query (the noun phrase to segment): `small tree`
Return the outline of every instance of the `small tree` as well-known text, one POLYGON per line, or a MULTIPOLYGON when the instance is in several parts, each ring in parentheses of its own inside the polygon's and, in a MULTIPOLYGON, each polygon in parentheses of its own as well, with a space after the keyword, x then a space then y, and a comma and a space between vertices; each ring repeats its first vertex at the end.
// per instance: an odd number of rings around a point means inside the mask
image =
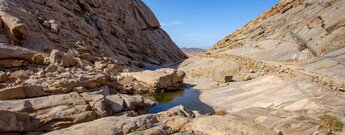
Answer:
POLYGON ((325 127, 329 129, 329 131, 328 135, 332 135, 333 133, 333 131, 341 131, 343 130, 343 126, 344 126, 340 119, 336 116, 331 114, 324 114, 318 118, 322 119, 321 120, 320 125, 325 127))

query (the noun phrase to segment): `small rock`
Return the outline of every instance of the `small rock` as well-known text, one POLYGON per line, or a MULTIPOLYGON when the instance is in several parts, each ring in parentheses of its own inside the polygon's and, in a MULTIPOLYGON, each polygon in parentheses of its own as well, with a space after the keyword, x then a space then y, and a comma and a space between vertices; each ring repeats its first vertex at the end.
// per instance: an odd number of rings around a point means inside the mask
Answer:
POLYGON ((47 58, 47 56, 43 54, 39 53, 35 54, 32 58, 32 61, 37 64, 48 64, 45 59, 47 58))
POLYGON ((96 62, 95 63, 95 68, 98 69, 104 69, 107 65, 108 64, 102 61, 98 61, 96 62))
POLYGON ((129 109, 134 109, 138 106, 143 106, 144 104, 144 99, 143 97, 139 95, 131 96, 122 94, 121 96, 124 100, 126 104, 126 107, 129 109))
POLYGON ((248 81, 252 79, 250 75, 245 75, 241 77, 241 80, 244 81, 248 81))
POLYGON ((108 64, 104 70, 103 71, 107 74, 112 76, 116 76, 117 75, 120 68, 119 67, 117 64, 108 64))
POLYGON ((54 20, 50 20, 49 22, 51 30, 53 33, 58 33, 60 28, 60 27, 59 23, 54 20))
POLYGON ((9 78, 7 74, 5 72, 1 71, 0 72, 0 82, 4 82, 5 81, 9 78))
POLYGON ((56 49, 52 50, 52 51, 50 55, 50 61, 51 63, 65 67, 73 66, 77 64, 77 60, 72 56, 62 52, 56 49))
POLYGON ((19 71, 15 71, 11 73, 11 77, 16 79, 19 80, 17 79, 21 80, 24 80, 29 79, 29 75, 30 75, 29 71, 23 70, 17 70, 19 71))
POLYGON ((112 112, 112 114, 115 114, 124 110, 125 105, 124 98, 123 100, 120 96, 116 95, 108 95, 110 96, 106 96, 107 101, 108 101, 107 103, 109 108, 112 112))
POLYGON ((50 23, 47 21, 45 21, 41 24, 44 26, 48 28, 50 27, 50 23))

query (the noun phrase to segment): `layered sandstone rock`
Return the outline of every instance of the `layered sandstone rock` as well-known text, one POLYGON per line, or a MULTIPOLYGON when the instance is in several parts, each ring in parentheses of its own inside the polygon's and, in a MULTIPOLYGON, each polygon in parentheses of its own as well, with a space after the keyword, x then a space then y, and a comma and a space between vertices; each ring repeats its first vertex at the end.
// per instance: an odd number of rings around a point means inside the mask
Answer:
POLYGON ((323 0, 319 1, 315 0, 284 0, 271 9, 267 11, 241 29, 223 39, 215 45, 212 49, 218 52, 223 52, 227 53, 238 54, 263 60, 281 62, 302 61, 322 56, 331 52, 344 48, 344 44, 345 40, 342 38, 345 34, 343 29, 344 19, 344 15, 342 14, 345 10, 344 1, 338 0, 323 0))
POLYGON ((183 81, 186 74, 182 71, 178 71, 174 69, 164 68, 163 69, 159 69, 154 71, 148 71, 137 72, 127 73, 123 73, 118 76, 118 79, 119 83, 129 88, 126 89, 135 89, 137 92, 142 93, 152 92, 156 92, 164 90, 178 90, 182 88, 184 84, 183 81))
POLYGON ((151 135, 153 134, 162 135, 176 134, 185 135, 229 134, 229 133, 234 134, 262 135, 274 135, 275 133, 265 128, 258 126, 254 128, 250 126, 246 126, 245 124, 254 125, 250 123, 243 123, 239 121, 232 119, 226 119, 216 116, 195 117, 195 114, 186 109, 182 106, 178 106, 167 111, 156 114, 152 114, 144 115, 136 117, 128 117, 124 116, 118 117, 112 117, 104 118, 90 122, 76 125, 68 128, 46 133, 48 135, 71 134, 81 134, 85 135, 102 134, 118 134, 141 135, 151 135))
POLYGON ((140 96, 116 95, 112 95, 105 89, 95 92, 88 92, 80 93, 73 92, 68 94, 56 95, 28 99, 10 100, 0 101, 0 106, 1 114, 0 131, 3 132, 44 132, 56 129, 59 129, 67 127, 77 123, 81 123, 94 120, 101 117, 111 116, 121 112, 135 110, 147 106, 151 106, 140 96), (13 125, 8 127, 7 128, 6 123, 13 125))
POLYGON ((9 0, 3 0, 0 2, 1 8, 0 14, 2 27, 0 30, 1 56, 0 66, 3 63, 9 65, 5 67, 22 66, 22 62, 17 63, 11 62, 14 60, 21 60, 32 61, 32 57, 38 52, 48 54, 55 48, 65 53, 70 52, 79 57, 86 60, 97 59, 104 57, 111 57, 117 59, 120 63, 134 67, 140 65, 159 65, 175 63, 185 59, 186 55, 179 49, 165 32, 160 27, 159 23, 154 15, 146 5, 140 0, 116 0, 94 1, 87 0, 65 1, 51 1, 37 0, 31 1, 9 0), (8 59, 12 61, 3 61, 8 59), (10 53, 14 51, 18 53, 10 53), (14 48, 12 46, 19 46, 14 48))
MULTIPOLYGON (((208 51, 193 57, 183 62, 178 69, 187 73, 189 83, 195 84, 196 88, 209 89, 201 94, 201 100, 215 109, 215 111, 225 112, 224 119, 236 117, 242 121, 252 122, 284 134, 327 134, 318 117, 326 113, 334 114, 343 122, 345 118, 343 106, 344 101, 345 81, 344 77, 345 69, 344 59, 345 55, 344 37, 345 1, 339 0, 282 0, 281 2, 252 21, 242 28, 220 41, 208 51), (232 82, 222 84, 224 76, 233 76, 232 82), (217 69, 221 78, 217 80, 217 69)), ((201 125, 194 128, 207 129, 207 127, 201 125)), ((335 134, 343 134, 343 130, 335 134)))

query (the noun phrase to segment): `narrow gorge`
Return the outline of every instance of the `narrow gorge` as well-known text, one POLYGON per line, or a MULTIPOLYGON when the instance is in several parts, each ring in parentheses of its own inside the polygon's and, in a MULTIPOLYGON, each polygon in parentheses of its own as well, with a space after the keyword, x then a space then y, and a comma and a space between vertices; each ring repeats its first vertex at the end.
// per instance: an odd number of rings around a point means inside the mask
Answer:
POLYGON ((345 116, 345 0, 283 0, 241 28, 221 40, 208 50, 193 48, 179 48, 165 31, 151 9, 141 0, 0 0, 0 135, 153 135, 308 135, 345 134, 343 126, 345 116))

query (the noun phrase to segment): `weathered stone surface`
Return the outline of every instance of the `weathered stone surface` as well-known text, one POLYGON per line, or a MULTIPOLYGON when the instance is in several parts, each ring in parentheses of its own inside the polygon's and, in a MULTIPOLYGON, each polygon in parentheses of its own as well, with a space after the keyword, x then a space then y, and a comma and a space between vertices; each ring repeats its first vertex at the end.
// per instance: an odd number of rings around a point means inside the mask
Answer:
POLYGON ((58 50, 54 49, 50 54, 50 62, 57 65, 65 67, 68 67, 73 66, 77 64, 77 61, 72 55, 64 53, 58 50))
POLYGON ((246 122, 242 122, 235 120, 231 119, 227 119, 223 117, 219 116, 211 116, 209 117, 197 118, 197 119, 193 121, 190 125, 192 130, 198 132, 200 132, 204 134, 213 134, 220 135, 235 134, 258 135, 275 135, 276 133, 264 127, 262 127, 253 123, 246 122))
MULTIPOLYGON (((108 101, 109 106, 113 114, 115 114, 122 111, 126 108, 126 105, 128 101, 126 102, 125 103, 125 99, 122 97, 118 95, 108 95, 110 96, 106 96, 106 98, 108 101)), ((132 105, 131 107, 133 108, 132 105)), ((141 105, 143 105, 142 103, 141 105)))
POLYGON ((243 75, 241 78, 242 81, 247 81, 252 79, 250 75, 243 75))
POLYGON ((166 68, 164 69, 160 69, 153 71, 131 72, 133 73, 123 73, 117 77, 119 81, 122 85, 128 85, 132 87, 138 87, 138 84, 142 85, 141 87, 151 92, 155 92, 158 90, 168 89, 169 90, 175 90, 180 88, 183 87, 183 80, 186 74, 182 71, 178 71, 174 69, 170 69, 166 68))
POLYGON ((143 106, 144 104, 144 99, 143 97, 138 95, 139 96, 137 96, 121 95, 121 99, 122 97, 125 102, 126 106, 126 107, 130 109, 134 109, 139 106, 143 106))
POLYGON ((6 110, 0 110, 0 132, 4 132, 23 131, 34 131, 39 128, 39 127, 41 123, 38 119, 33 118, 26 113, 5 111, 6 110))
POLYGON ((232 81, 233 77, 234 76, 226 76, 218 74, 217 74, 213 76, 213 79, 216 81, 225 83, 228 82, 232 81))
POLYGON ((301 2, 297 0, 286 0, 278 4, 249 23, 244 27, 233 33, 217 43, 211 50, 220 53, 222 52, 227 53, 238 54, 249 57, 266 61, 283 62, 288 62, 295 61, 299 62, 325 55, 331 52, 344 48, 344 44, 345 40, 342 38, 345 34, 343 25, 345 16, 342 14, 345 10, 343 1, 332 1, 322 0, 318 1, 314 0, 309 0, 301 2), (302 47, 303 49, 298 49, 302 47))
POLYGON ((0 82, 3 82, 5 81, 10 77, 7 75, 8 74, 2 71, 0 71, 0 82))
MULTIPOLYGON (((33 62, 39 64, 44 64, 44 60, 43 62, 42 60, 44 56, 43 54, 38 53, 35 51, 25 48, 17 46, 13 46, 5 43, 0 43, 0 58, 2 62, 1 63, 5 63, 6 61, 4 60, 10 61, 22 61, 24 60, 33 62)), ((7 65, 11 65, 14 63, 14 64, 14 66, 21 66, 21 65, 15 64, 19 62, 10 62, 12 64, 6 64, 7 65)), ((12 66, 7 66, 10 67, 12 66)), ((8 61, 7 63, 9 63, 8 61)), ((21 63, 23 62, 20 62, 21 63)))
MULTIPOLYGON (((120 63, 135 67, 135 63, 147 63, 157 65, 170 64, 178 62, 185 59, 186 55, 179 49, 166 33, 160 27, 159 23, 154 15, 146 5, 141 0, 132 0, 128 1, 120 0, 106 0, 101 2, 83 1, 47 1, 39 0, 31 1, 11 0, 3 0, 1 3, 3 9, 0 14, 4 29, 5 37, 12 45, 1 44, 7 46, 18 45, 37 52, 50 53, 53 49, 57 49, 63 52, 70 50, 75 50, 79 53, 81 58, 93 62, 94 58, 111 57, 118 59, 120 63)), ((9 55, 14 56, 20 56, 17 58, 31 58, 33 55, 29 53, 18 52, 9 55)), ((2 53, 1 48, 0 59, 11 52, 2 53)))
POLYGON ((222 59, 208 58, 197 56, 195 56, 185 61, 181 64, 180 64, 178 69, 187 73, 187 76, 195 78, 200 77, 207 77, 211 78, 216 81, 221 82, 228 82, 232 80, 233 79, 228 77, 233 76, 234 76, 240 72, 240 66, 234 61, 230 59, 222 59))
POLYGON ((27 86, 23 85, 25 86, 19 86, 8 88, 0 89, 0 100, 18 99, 21 98, 30 98, 42 96, 48 95, 48 93, 44 92, 43 88, 38 86, 27 86))
MULTIPOLYGON (((87 135, 96 134, 134 134, 132 135, 139 134, 150 134, 154 133, 163 134, 172 134, 178 132, 171 129, 177 126, 183 127, 192 118, 180 113, 173 113, 176 112, 187 112, 183 107, 178 107, 173 109, 174 111, 167 113, 156 114, 156 115, 149 114, 136 117, 128 117, 124 116, 116 117, 109 117, 100 119, 90 122, 76 125, 68 128, 46 133, 47 135, 68 134, 83 134, 87 135), (183 123, 176 122, 177 118, 185 119, 185 122, 183 123), (184 109, 180 111, 179 109, 184 109)), ((168 112, 171 110, 167 111, 168 112)))
MULTIPOLYGON (((16 124, 19 126, 15 128, 10 127, 6 130, 11 132, 38 131, 36 132, 45 131, 51 131, 51 130, 64 128, 75 124, 80 123, 91 121, 101 117, 112 116, 125 110, 129 110, 128 111, 140 108, 143 108, 150 105, 145 104, 142 96, 115 95, 111 95, 105 90, 100 91, 83 93, 79 94, 74 92, 72 93, 60 95, 54 95, 43 97, 26 99, 16 100, 0 100, 0 110, 4 111, 8 112, 5 116, 6 116, 3 123, 0 123, 0 127, 5 127, 4 123, 8 121, 13 119, 14 115, 20 112, 25 114, 26 112, 28 118, 24 119, 27 121, 20 120, 19 122, 13 121, 9 121, 13 124, 16 124), (36 122, 32 120, 35 120, 39 122, 39 128, 29 127, 27 126, 35 126, 31 122, 36 122), (24 123, 23 125, 19 125, 18 124, 24 123)), ((0 122, 2 120, 2 114, 0 118, 0 122)))

